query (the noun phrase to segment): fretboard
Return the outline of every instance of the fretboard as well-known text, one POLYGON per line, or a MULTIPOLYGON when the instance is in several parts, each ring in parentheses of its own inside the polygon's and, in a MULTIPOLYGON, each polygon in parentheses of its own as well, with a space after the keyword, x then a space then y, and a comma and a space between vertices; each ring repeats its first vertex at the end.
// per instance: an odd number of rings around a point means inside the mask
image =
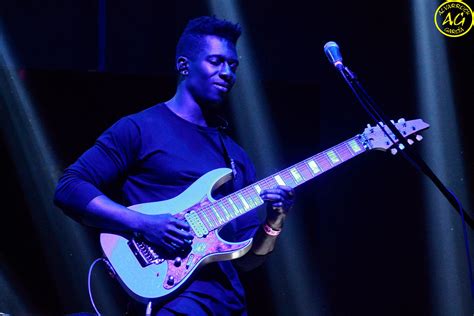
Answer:
POLYGON ((264 202, 260 197, 260 192, 266 189, 274 188, 278 185, 286 185, 294 188, 353 158, 367 150, 364 146, 362 136, 358 135, 327 150, 313 156, 272 175, 265 178, 253 184, 243 188, 200 209, 197 212, 202 221, 206 226, 209 231, 213 230, 224 225, 230 221, 250 211, 263 204, 264 202))

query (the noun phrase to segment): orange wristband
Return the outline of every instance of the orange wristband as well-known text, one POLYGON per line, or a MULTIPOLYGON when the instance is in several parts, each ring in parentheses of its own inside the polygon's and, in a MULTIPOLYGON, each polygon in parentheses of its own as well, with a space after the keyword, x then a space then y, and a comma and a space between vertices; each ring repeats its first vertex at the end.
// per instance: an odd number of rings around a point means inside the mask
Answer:
POLYGON ((275 230, 272 228, 266 223, 263 226, 263 228, 266 234, 270 236, 278 236, 281 232, 281 230, 275 230))

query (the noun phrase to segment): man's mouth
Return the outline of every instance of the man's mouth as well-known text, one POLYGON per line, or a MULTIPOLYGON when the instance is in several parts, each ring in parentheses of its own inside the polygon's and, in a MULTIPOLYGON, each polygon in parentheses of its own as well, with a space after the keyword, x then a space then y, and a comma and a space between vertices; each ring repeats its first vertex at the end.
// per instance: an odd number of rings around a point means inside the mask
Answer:
POLYGON ((224 92, 228 92, 229 90, 229 85, 225 84, 217 83, 212 84, 219 90, 224 92))

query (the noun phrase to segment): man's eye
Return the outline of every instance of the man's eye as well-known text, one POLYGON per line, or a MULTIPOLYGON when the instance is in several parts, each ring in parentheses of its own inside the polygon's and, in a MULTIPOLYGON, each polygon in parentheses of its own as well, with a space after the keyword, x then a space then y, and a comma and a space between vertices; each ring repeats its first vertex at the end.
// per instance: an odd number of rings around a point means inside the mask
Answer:
POLYGON ((208 61, 212 64, 215 65, 219 65, 221 62, 221 60, 217 58, 212 58, 208 61))

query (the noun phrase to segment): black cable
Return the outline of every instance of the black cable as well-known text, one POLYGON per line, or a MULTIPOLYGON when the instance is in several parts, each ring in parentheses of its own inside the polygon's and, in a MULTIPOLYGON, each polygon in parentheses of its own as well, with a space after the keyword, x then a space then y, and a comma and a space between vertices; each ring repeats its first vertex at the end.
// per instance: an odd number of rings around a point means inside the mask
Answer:
MULTIPOLYGON (((472 268, 472 264, 470 252, 470 248, 466 224, 464 217, 464 214, 461 210, 460 215, 461 213, 461 219, 463 230, 465 248, 469 273, 470 282, 471 294, 471 298, 472 296, 473 303, 472 307, 474 307, 474 281, 472 268)), ((458 204, 459 209, 462 210, 462 205, 458 198, 457 198, 453 192, 448 189, 456 200, 458 204)))
POLYGON ((454 193, 447 188, 428 166, 421 157, 418 156, 415 152, 411 151, 409 145, 404 137, 385 115, 378 105, 374 101, 365 90, 357 79, 356 75, 351 72, 349 68, 344 66, 344 67, 337 68, 364 109, 375 122, 383 131, 388 138, 395 144, 395 142, 379 121, 383 122, 401 143, 405 145, 406 150, 400 146, 402 156, 412 164, 418 171, 422 171, 436 186, 456 210, 460 213, 463 229, 465 249, 468 265, 472 304, 474 307, 474 281, 468 236, 466 225, 466 221, 474 229, 474 221, 465 211, 461 203, 454 193))

